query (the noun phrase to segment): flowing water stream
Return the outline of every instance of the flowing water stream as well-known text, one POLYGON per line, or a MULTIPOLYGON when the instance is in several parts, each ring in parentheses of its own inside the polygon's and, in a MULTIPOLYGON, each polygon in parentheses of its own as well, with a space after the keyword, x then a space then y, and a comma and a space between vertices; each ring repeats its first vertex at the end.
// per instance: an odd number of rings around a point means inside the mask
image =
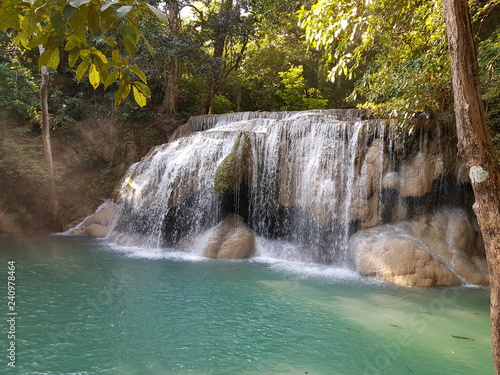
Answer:
POLYGON ((7 367, 7 298, 2 299, 1 343, 4 354, 0 362, 1 374, 80 374, 141 375, 145 374, 244 375, 256 374, 311 375, 417 374, 422 375, 493 375, 490 349, 489 310, 488 289, 480 287, 422 288, 400 287, 363 278, 354 272, 325 265, 271 259, 274 243, 270 240, 259 239, 261 248, 269 249, 251 260, 214 260, 165 248, 121 247, 102 240, 64 236, 41 236, 15 239, 0 239, 0 283, 6 286, 8 261, 16 261, 16 368, 7 367))

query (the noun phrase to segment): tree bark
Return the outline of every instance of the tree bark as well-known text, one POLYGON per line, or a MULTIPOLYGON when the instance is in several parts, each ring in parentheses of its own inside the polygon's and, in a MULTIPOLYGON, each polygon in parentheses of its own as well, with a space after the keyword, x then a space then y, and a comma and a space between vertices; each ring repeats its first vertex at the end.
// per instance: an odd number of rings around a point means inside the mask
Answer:
POLYGON ((443 4, 449 47, 452 74, 456 123, 459 150, 466 161, 475 197, 475 202, 473 206, 484 240, 490 275, 491 300, 490 304, 491 314, 492 348, 494 367, 497 375, 500 375, 500 316, 499 312, 500 292, 500 169, 486 120, 484 104, 481 98, 478 73, 477 55, 473 36, 472 27, 467 0, 444 0, 443 4))
POLYGON ((214 43, 214 47, 211 70, 209 79, 210 79, 204 106, 204 112, 207 114, 212 114, 214 110, 215 99, 222 85, 224 78, 224 51, 226 46, 226 42, 229 30, 229 23, 231 20, 230 14, 233 9, 233 0, 224 0, 221 5, 215 32, 214 43))
MULTIPOLYGON (((50 132, 50 123, 48 107, 48 94, 49 74, 46 66, 42 66, 40 71, 41 73, 40 94, 41 114, 41 125, 43 145, 44 154, 44 158, 49 171, 49 195, 52 208, 52 219, 55 224, 59 224, 60 220, 60 211, 55 189, 55 176, 52 152, 52 146, 50 132)), ((43 53, 43 47, 39 46, 40 54, 43 53)))
MULTIPOLYGON (((166 72, 165 95, 162 105, 161 112, 172 115, 178 113, 177 102, 178 102, 179 92, 180 64, 179 56, 171 56, 169 65, 166 72)), ((180 18, 180 8, 177 1, 171 1, 167 3, 167 9, 169 20, 169 26, 170 38, 173 39, 177 38, 180 32, 181 23, 180 18)))

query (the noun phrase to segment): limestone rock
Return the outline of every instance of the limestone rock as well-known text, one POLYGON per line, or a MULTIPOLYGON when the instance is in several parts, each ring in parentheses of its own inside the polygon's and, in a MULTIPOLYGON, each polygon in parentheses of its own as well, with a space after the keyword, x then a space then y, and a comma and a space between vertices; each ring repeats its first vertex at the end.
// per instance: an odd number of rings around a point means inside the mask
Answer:
POLYGON ((449 171, 453 169, 456 164, 456 152, 449 139, 439 137, 435 140, 431 140, 429 133, 422 136, 422 144, 418 153, 408 160, 403 163, 400 170, 400 177, 399 182, 401 195, 407 197, 419 197, 429 193, 432 189, 432 185, 435 180, 449 171))
POLYGON ((107 202, 103 207, 92 215, 86 218, 79 227, 69 232, 74 235, 83 235, 91 237, 104 238, 108 235, 112 223, 115 215, 116 208, 115 203, 107 202))
POLYGON ((384 144, 382 139, 375 139, 367 151, 361 169, 360 175, 355 184, 353 198, 350 215, 351 220, 361 220, 363 228, 373 227, 379 223, 378 210, 380 203, 380 197, 379 193, 381 186, 381 176, 387 167, 387 158, 384 158, 384 144))
POLYGON ((480 285, 488 284, 488 274, 481 236, 464 210, 457 209, 443 208, 432 214, 421 217, 418 221, 410 222, 402 222, 396 225, 385 225, 361 231, 352 236, 350 244, 350 249, 357 271, 363 274, 379 279, 401 285, 422 286, 451 285, 459 285, 463 283, 470 283, 480 285))
POLYGON ((104 238, 108 235, 109 228, 99 224, 91 224, 86 227, 86 228, 82 230, 82 234, 86 236, 100 238, 104 238))
POLYGON ((203 251, 203 255, 207 257, 233 259, 246 258, 251 256, 256 252, 255 241, 255 236, 245 225, 242 217, 237 215, 227 215, 213 230, 212 234, 208 240, 207 244, 203 251))
POLYGON ((414 286, 461 285, 460 279, 445 265, 443 261, 429 251, 426 246, 413 238, 395 233, 382 233, 375 229, 369 229, 357 235, 351 242, 354 253, 356 268, 359 273, 378 279, 400 285, 414 286))
POLYGON ((218 194, 222 194, 235 191, 240 187, 241 183, 245 180, 250 184, 252 175, 252 155, 249 135, 245 132, 241 132, 237 138, 230 154, 226 156, 216 170, 214 180, 214 192, 218 194))

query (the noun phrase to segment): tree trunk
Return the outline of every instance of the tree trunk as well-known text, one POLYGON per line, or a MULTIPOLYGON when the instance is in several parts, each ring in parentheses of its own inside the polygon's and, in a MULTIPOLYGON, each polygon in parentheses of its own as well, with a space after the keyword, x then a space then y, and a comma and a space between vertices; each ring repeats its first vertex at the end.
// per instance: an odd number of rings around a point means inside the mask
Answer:
POLYGON ((493 357, 496 374, 500 375, 500 317, 499 313, 500 283, 500 167, 497 161, 489 130, 487 126, 484 105, 481 98, 479 83, 477 58, 467 0, 444 0, 443 3, 449 46, 453 85, 457 133, 459 150, 466 161, 475 197, 474 209, 484 240, 489 267, 491 294, 491 320, 493 357))
MULTIPOLYGON (((178 110, 177 105, 179 94, 180 63, 179 57, 177 55, 170 57, 170 63, 167 71, 165 75, 166 79, 165 88, 165 96, 162 105, 161 112, 172 115, 177 114, 178 110)), ((173 39, 177 38, 180 32, 180 9, 177 1, 171 1, 167 3, 167 9, 169 20, 169 26, 170 38, 173 39)))
POLYGON ((221 5, 215 32, 214 43, 214 47, 211 70, 209 80, 209 85, 205 101, 204 110, 205 114, 212 114, 214 110, 215 99, 222 85, 224 78, 224 51, 226 46, 226 42, 229 30, 229 22, 231 22, 232 17, 229 16, 233 9, 233 0, 224 0, 221 5))
MULTIPOLYGON (((48 94, 49 74, 46 66, 42 66, 41 69, 40 97, 42 121, 41 122, 42 137, 43 141, 44 158, 50 174, 49 191, 50 202, 52 206, 52 219, 55 224, 59 224, 60 222, 59 213, 60 215, 59 205, 55 191, 55 176, 50 133, 50 127, 48 107, 48 94)), ((43 47, 39 46, 40 54, 43 53, 43 47)))

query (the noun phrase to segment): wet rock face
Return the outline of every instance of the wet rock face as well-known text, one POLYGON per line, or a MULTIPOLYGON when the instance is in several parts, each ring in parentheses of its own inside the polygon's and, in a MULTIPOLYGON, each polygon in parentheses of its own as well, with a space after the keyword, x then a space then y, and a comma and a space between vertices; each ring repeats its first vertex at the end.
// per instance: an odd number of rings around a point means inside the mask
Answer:
POLYGON ((350 244, 350 250, 357 271, 371 277, 396 284, 412 286, 446 286, 468 284, 488 285, 488 270, 484 255, 484 246, 477 227, 473 226, 471 217, 463 210, 454 208, 444 208, 432 214, 421 216, 418 220, 410 222, 402 222, 396 225, 386 225, 360 231, 351 237, 350 244))

